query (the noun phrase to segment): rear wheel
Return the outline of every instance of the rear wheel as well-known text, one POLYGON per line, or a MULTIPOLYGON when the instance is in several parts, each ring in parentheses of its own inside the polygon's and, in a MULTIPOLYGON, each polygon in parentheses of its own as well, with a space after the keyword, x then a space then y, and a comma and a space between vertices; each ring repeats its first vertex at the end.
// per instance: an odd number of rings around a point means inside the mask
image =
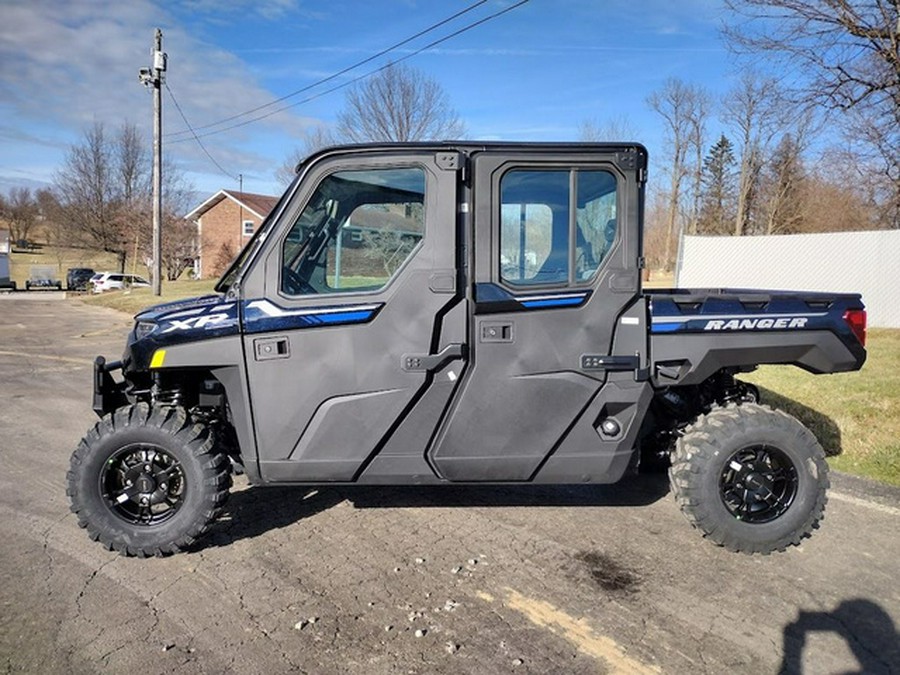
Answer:
POLYGON ((783 412, 752 403, 714 409, 687 428, 677 443, 669 473, 674 494, 681 510, 692 524, 710 540, 733 551, 765 554, 798 544, 816 528, 823 516, 829 482, 824 452, 812 433, 797 420, 783 412))
POLYGON ((71 508, 91 538, 124 555, 163 555, 173 553, 191 544, 206 531, 221 511, 227 498, 231 480, 227 458, 214 450, 212 436, 206 426, 193 423, 183 409, 172 407, 152 408, 142 403, 120 409, 100 420, 81 442, 72 456, 67 477, 71 508))

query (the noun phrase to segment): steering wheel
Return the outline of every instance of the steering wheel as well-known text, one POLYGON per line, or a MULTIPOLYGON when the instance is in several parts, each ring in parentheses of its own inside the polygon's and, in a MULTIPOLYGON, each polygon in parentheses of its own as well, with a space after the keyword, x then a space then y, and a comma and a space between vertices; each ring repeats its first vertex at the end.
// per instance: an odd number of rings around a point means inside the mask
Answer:
POLYGON ((282 268, 282 290, 292 295, 298 295, 313 294, 317 293, 316 289, 304 279, 299 274, 289 267, 286 266, 282 268))

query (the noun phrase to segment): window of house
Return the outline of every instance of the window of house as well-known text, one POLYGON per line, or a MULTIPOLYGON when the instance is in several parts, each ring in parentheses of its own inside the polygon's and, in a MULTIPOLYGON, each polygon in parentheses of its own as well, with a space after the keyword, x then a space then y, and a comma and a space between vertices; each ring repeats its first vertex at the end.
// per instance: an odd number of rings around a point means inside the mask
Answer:
POLYGON ((375 169, 339 172, 326 177, 319 186, 285 238, 282 249, 281 291, 289 295, 343 292, 357 290, 376 290, 384 287, 416 250, 424 235, 425 173, 420 167, 375 169))
POLYGON ((592 279, 616 239, 616 178, 608 171, 584 170, 543 170, 517 169, 507 173, 501 178, 500 193, 501 198, 499 264, 501 281, 513 286, 531 286, 572 284, 592 279))
POLYGON ((243 236, 252 236, 254 229, 254 222, 251 220, 244 220, 243 223, 242 230, 243 236))

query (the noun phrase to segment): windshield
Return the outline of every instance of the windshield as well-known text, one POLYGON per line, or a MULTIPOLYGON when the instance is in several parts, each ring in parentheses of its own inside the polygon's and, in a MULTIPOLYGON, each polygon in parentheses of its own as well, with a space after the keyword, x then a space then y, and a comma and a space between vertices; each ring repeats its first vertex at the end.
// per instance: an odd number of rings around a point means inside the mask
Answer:
POLYGON ((285 192, 235 259, 217 283, 213 290, 219 293, 227 293, 246 264, 260 246, 272 224, 274 217, 281 209, 288 195, 293 193, 294 183, 285 192))

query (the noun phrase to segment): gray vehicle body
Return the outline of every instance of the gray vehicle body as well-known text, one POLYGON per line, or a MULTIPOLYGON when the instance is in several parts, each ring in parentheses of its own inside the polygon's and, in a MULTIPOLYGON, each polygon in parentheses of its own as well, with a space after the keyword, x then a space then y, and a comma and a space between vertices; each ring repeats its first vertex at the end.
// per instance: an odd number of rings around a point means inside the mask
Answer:
MULTIPOLYGON (((732 376, 763 363, 794 364, 817 374, 858 369, 866 359, 858 324, 864 308, 858 295, 736 290, 642 291, 642 228, 647 152, 637 144, 461 144, 351 146, 323 151, 301 164, 295 181, 217 288, 217 295, 154 307, 138 315, 122 362, 95 364, 94 409, 101 415, 136 400, 179 405, 217 424, 230 444, 229 453, 255 483, 434 484, 460 482, 607 483, 618 480, 652 450, 669 446, 672 433, 711 406, 741 399, 748 390, 732 376), (405 260, 378 288, 332 289, 330 293, 286 291, 284 263, 298 224, 326 179, 362 169, 415 168, 424 176, 423 231, 410 240, 405 260), (603 255, 583 276, 578 271, 584 215, 601 199, 611 212, 608 242, 587 245, 603 255), (538 208, 515 191, 542 191, 528 179, 549 176, 569 185, 568 204, 549 198, 538 208), (552 218, 547 244, 529 243, 526 219, 540 224, 552 218), (526 264, 536 267, 532 247, 551 249, 540 270, 524 282, 526 264), (593 202, 581 201, 579 186, 592 183, 607 185, 593 202), (546 281, 540 279, 556 250, 565 252, 546 281), (503 184, 516 171, 516 189, 503 184)), ((334 237, 351 239, 351 218, 332 200, 328 217, 340 220, 334 237)), ((316 236, 302 240, 300 257, 311 258, 316 236)), ((336 261, 327 260, 318 275, 327 283, 336 261)))

